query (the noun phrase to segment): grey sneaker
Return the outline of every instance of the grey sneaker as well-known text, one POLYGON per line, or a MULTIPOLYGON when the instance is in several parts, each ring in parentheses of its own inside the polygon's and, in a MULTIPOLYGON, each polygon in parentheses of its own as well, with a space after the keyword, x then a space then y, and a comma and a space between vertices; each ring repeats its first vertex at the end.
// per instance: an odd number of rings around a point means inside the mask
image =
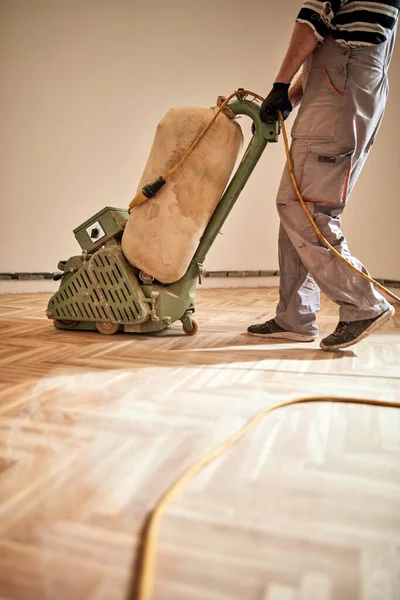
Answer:
POLYGON ((385 312, 375 318, 349 322, 339 322, 334 332, 320 342, 320 347, 326 351, 334 351, 342 348, 346 348, 357 343, 387 322, 392 318, 395 313, 394 307, 390 306, 385 312))
POLYGON ((313 335, 299 334, 285 330, 276 323, 274 319, 272 319, 262 324, 249 326, 247 330, 248 334, 254 336, 262 338, 279 339, 283 339, 291 341, 306 342, 316 341, 317 337, 313 335))

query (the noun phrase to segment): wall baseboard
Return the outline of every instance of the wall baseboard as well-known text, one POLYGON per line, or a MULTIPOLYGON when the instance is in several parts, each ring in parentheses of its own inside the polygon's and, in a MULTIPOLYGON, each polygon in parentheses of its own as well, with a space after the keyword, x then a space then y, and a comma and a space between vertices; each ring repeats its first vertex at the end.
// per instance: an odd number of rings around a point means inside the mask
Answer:
MULTIPOLYGON (((212 288, 257 288, 279 286, 279 271, 275 270, 235 271, 228 271, 209 271, 202 278, 202 285, 203 289, 212 288)), ((16 272, 14 273, 0 273, 0 294, 37 293, 55 293, 59 287, 59 281, 54 281, 53 277, 55 273, 45 272, 16 272)), ((385 279, 377 279, 378 282, 392 290, 395 294, 397 289, 400 289, 400 281, 389 280, 385 279)))
MULTIPOLYGON (((248 278, 263 277, 279 277, 280 274, 278 270, 248 270, 238 271, 222 270, 220 271, 208 271, 201 277, 206 278, 235 278, 242 277, 248 278)), ((0 273, 0 281, 8 280, 17 281, 53 280, 53 276, 58 273, 46 272, 15 272, 13 273, 0 273)), ((400 288, 400 281, 387 279, 376 278, 377 282, 387 287, 396 288, 400 288)))
MULTIPOLYGON (((275 270, 256 270, 252 271, 248 270, 240 271, 234 271, 224 270, 222 271, 207 271, 203 276, 204 278, 211 277, 215 277, 219 278, 226 277, 275 277, 279 276, 279 271, 275 270)), ((30 280, 52 280, 54 275, 58 274, 59 272, 16 272, 12 273, 0 273, 0 280, 12 280, 17 281, 21 280, 25 281, 30 280)))

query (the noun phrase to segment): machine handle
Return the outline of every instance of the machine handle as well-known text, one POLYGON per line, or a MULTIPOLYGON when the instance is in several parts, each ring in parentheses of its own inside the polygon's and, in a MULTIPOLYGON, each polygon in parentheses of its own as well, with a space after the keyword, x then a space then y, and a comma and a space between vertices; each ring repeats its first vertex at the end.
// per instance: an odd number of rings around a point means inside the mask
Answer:
POLYGON ((253 121, 252 128, 252 133, 258 137, 260 141, 266 140, 270 143, 277 142, 281 130, 279 118, 276 122, 266 124, 261 121, 259 114, 260 108, 258 104, 250 100, 240 99, 237 101, 230 102, 227 106, 233 111, 235 115, 245 115, 250 117, 253 121))
POLYGON ((264 150, 268 143, 277 142, 280 131, 280 123, 264 124, 259 117, 259 105, 255 102, 247 100, 241 95, 243 99, 231 102, 227 105, 236 115, 245 115, 250 117, 256 126, 256 130, 242 159, 228 186, 225 191, 212 217, 208 224, 197 249, 192 264, 191 276, 197 277, 197 263, 203 264, 207 253, 221 229, 233 206, 255 167, 264 150))

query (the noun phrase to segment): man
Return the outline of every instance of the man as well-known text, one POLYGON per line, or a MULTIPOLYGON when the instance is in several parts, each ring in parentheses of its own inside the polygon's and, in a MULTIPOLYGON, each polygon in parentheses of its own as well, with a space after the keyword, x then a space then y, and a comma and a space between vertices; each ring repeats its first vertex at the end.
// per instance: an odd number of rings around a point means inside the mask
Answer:
MULTIPOLYGON (((400 0, 363 1, 359 0, 309 0, 304 3, 298 16, 288 51, 272 89, 260 109, 261 120, 266 123, 276 120, 279 109, 287 119, 294 105, 302 102, 292 130, 291 155, 295 174, 303 196, 317 225, 326 239, 350 262, 366 274, 366 269, 350 252, 340 228, 340 216, 365 161, 382 119, 388 91, 387 72, 393 50, 400 0), (302 75, 289 90, 290 84, 302 65, 302 75)), ((287 169, 285 169, 277 196, 277 207, 281 222, 279 234, 280 296, 275 318, 263 324, 250 326, 248 332, 256 336, 306 342, 317 339, 316 312, 319 308, 320 289, 339 306, 339 322, 334 332, 320 342, 321 349, 329 351, 353 345, 392 318, 395 309, 374 288, 370 283, 351 270, 320 243, 295 194, 287 169)))

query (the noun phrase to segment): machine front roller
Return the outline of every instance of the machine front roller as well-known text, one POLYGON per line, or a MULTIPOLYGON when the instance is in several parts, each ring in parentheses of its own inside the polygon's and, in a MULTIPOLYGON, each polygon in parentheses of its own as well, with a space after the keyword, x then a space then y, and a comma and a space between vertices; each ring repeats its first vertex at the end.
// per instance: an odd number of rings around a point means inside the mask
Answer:
POLYGON ((102 334, 107 335, 112 335, 116 333, 119 329, 120 327, 119 323, 111 322, 102 322, 98 321, 100 322, 96 322, 95 326, 97 331, 102 334))
POLYGON ((191 311, 187 311, 181 319, 183 329, 184 333, 188 336, 193 336, 197 333, 199 328, 198 324, 192 317, 192 313, 191 311))
POLYGON ((55 320, 53 322, 55 327, 59 326, 60 328, 67 329, 71 329, 78 325, 79 321, 55 320))

